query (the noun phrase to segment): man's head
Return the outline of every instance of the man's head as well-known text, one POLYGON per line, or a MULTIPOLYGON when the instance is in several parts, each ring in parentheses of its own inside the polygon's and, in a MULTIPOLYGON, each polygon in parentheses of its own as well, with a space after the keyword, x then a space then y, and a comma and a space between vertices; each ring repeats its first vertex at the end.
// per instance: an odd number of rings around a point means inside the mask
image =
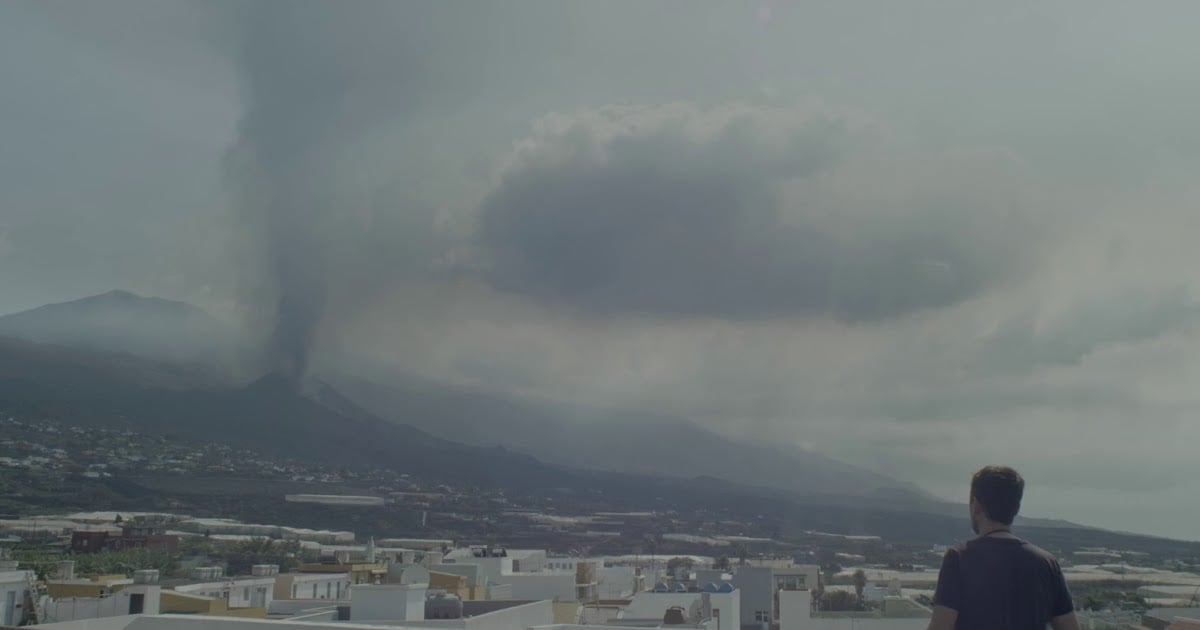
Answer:
POLYGON ((987 466, 976 472, 972 478, 970 500, 972 528, 978 535, 986 524, 1011 525, 1019 510, 1024 488, 1024 480, 1013 468, 1002 466, 987 466))

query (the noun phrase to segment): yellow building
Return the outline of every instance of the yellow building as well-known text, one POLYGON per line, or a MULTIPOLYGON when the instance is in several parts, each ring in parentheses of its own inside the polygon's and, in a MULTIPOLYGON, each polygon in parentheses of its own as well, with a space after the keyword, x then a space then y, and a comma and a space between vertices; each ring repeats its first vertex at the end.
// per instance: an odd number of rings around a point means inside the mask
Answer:
POLYGON ((133 584, 133 580, 121 575, 100 575, 89 579, 50 580, 46 582, 47 593, 51 599, 82 598, 97 598, 106 597, 115 593, 127 586, 133 584))
POLYGON ((486 589, 469 585, 467 576, 435 571, 429 571, 429 588, 433 590, 441 590, 447 593, 457 595, 462 601, 473 600, 481 600, 486 599, 486 589))
POLYGON ((358 584, 383 584, 387 574, 387 565, 383 563, 338 563, 334 564, 314 563, 308 563, 301 566, 299 573, 345 573, 349 575, 351 585, 358 584))
POLYGON ((252 618, 265 618, 267 614, 266 609, 260 607, 256 608, 229 608, 226 601, 222 599, 182 593, 171 590, 162 590, 160 600, 160 614, 193 614, 217 616, 252 618))

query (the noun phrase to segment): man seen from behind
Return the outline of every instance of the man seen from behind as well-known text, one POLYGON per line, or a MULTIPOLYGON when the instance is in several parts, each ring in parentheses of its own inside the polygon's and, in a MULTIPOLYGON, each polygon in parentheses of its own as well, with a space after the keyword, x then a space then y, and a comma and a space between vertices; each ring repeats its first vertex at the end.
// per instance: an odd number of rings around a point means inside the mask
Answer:
POLYGON ((1023 540, 1012 533, 1012 523, 1019 510, 1024 488, 1024 480, 1013 468, 989 465, 975 473, 971 481, 970 512, 972 528, 978 537, 949 549, 943 559, 935 594, 930 630, 1043 630, 1048 624, 1055 630, 1079 630, 1070 594, 1059 564, 1051 554, 1023 540))

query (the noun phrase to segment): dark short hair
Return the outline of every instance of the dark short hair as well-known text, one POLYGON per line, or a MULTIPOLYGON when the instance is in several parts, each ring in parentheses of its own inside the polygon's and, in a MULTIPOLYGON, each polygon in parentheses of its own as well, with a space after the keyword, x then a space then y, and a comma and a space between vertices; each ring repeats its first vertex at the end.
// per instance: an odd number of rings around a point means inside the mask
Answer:
POLYGON ((990 520, 1010 526, 1019 511, 1024 488, 1024 480, 1014 468, 1003 466, 987 466, 974 473, 971 485, 971 496, 977 500, 990 520))

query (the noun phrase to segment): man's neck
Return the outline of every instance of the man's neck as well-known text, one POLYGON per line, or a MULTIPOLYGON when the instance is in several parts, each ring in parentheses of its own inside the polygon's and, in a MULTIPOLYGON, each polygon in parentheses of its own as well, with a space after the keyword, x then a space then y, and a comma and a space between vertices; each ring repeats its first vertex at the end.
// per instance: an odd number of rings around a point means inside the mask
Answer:
POLYGON ((981 527, 979 533, 979 537, 985 537, 1002 538, 1015 537, 1012 533, 1011 526, 995 523, 990 523, 981 527))

